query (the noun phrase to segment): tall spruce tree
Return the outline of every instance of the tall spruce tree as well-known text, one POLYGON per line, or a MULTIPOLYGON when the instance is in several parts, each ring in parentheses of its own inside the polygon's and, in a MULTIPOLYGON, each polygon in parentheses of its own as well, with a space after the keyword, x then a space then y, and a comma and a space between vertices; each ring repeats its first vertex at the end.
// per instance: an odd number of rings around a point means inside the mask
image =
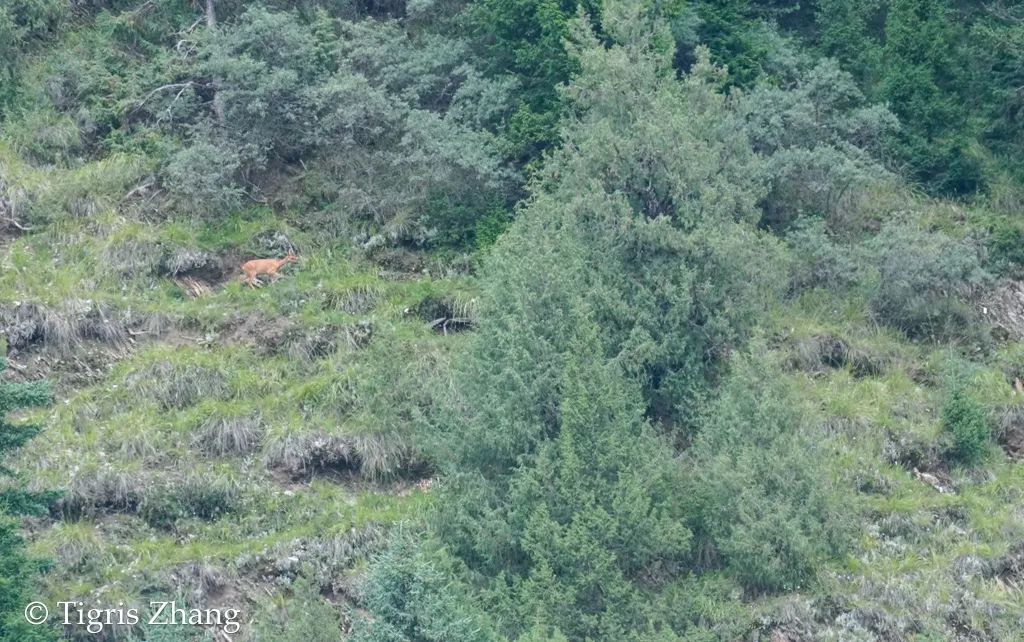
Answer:
POLYGON ((857 78, 862 90, 870 90, 876 86, 881 62, 882 47, 879 42, 880 34, 871 32, 870 23, 873 17, 881 11, 883 0, 818 0, 816 16, 818 44, 821 52, 842 62, 844 68, 857 78))
POLYGON ((949 193, 971 193, 979 187, 979 169, 967 153, 967 102, 961 92, 966 88, 963 63, 958 44, 960 40, 947 0, 892 0, 886 20, 884 58, 886 65, 880 91, 904 126, 897 150, 909 162, 911 173, 934 191, 949 193))

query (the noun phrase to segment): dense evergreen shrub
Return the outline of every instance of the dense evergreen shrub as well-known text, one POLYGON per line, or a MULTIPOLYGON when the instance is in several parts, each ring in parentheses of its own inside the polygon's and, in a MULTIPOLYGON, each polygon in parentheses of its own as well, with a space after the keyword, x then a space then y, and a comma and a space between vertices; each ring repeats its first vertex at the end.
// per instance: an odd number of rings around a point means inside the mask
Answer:
POLYGON ((884 168, 885 144, 900 127, 896 117, 884 105, 870 104, 849 74, 841 69, 835 61, 826 59, 811 66, 806 62, 795 63, 787 72, 787 83, 784 87, 762 82, 743 99, 747 131, 754 149, 767 158, 765 169, 770 190, 762 200, 763 222, 774 229, 783 229, 791 222, 805 216, 824 217, 832 228, 856 228, 863 225, 864 212, 870 192, 893 183, 894 177, 884 168))
POLYGON ((172 155, 163 169, 164 183, 174 195, 178 206, 196 216, 206 218, 223 217, 238 209, 242 205, 245 192, 238 179, 243 164, 240 155, 228 145, 218 144, 208 140, 200 140, 172 155))
POLYGON ((840 552, 847 543, 847 526, 830 483, 820 447, 812 438, 796 396, 786 388, 770 364, 748 359, 735 362, 735 370, 720 389, 720 395, 708 410, 689 455, 688 523, 694 531, 701 558, 719 563, 749 589, 757 591, 796 590, 807 586, 821 561, 840 552))
MULTIPOLYGON (((23 515, 41 515, 56 497, 55 493, 28 492, 19 481, 10 479, 12 473, 4 459, 38 433, 39 428, 34 426, 14 426, 9 421, 7 415, 15 410, 47 404, 50 399, 50 389, 47 383, 16 384, 0 381, 0 642, 35 642, 57 638, 51 629, 44 626, 32 626, 25 620, 24 609, 33 598, 31 589, 34 576, 46 566, 42 561, 29 556, 25 549, 25 543, 19 532, 23 515)), ((7 368, 6 360, 0 358, 0 373, 7 368)))
POLYGON ((0 118, 4 115, 6 103, 14 97, 19 84, 19 66, 24 56, 38 48, 41 42, 51 39, 59 33, 69 13, 67 3, 56 0, 8 0, 0 8, 0 118))
POLYGON ((358 642, 445 642, 449 640, 472 642, 498 642, 501 638, 496 635, 486 614, 472 603, 469 588, 451 578, 456 574, 450 558, 433 543, 400 529, 393 537, 389 545, 375 561, 363 585, 364 589, 358 599, 367 614, 355 622, 353 639, 358 642))
POLYGON ((988 258, 990 267, 998 273, 1017 278, 1024 272, 1024 231, 1016 222, 1007 222, 996 225, 989 238, 988 245, 988 258))
POLYGON ((791 291, 795 294, 804 290, 818 287, 836 291, 851 287, 858 282, 859 270, 860 266, 853 248, 836 240, 827 231, 824 221, 820 219, 807 219, 794 225, 784 238, 791 251, 790 277, 791 291))
POLYGON ((905 125, 901 135, 893 141, 894 150, 909 161, 912 174, 935 192, 950 194, 972 193, 981 186, 980 166, 968 151, 966 78, 964 65, 957 59, 961 25, 951 19, 950 2, 946 0, 891 0, 886 18, 884 59, 885 71, 880 86, 881 92, 905 125))
POLYGON ((966 391, 958 386, 943 404, 941 418, 943 429, 949 433, 953 441, 952 452, 956 458, 965 463, 970 464, 976 463, 986 452, 990 442, 991 430, 984 408, 966 391))

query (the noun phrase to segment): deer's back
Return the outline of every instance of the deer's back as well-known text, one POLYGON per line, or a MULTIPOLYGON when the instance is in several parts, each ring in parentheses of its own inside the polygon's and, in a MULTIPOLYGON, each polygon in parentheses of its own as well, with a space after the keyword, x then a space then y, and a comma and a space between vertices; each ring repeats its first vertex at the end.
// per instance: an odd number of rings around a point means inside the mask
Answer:
POLYGON ((279 262, 274 259, 256 259, 245 262, 240 266, 245 272, 260 272, 269 270, 275 268, 279 262))

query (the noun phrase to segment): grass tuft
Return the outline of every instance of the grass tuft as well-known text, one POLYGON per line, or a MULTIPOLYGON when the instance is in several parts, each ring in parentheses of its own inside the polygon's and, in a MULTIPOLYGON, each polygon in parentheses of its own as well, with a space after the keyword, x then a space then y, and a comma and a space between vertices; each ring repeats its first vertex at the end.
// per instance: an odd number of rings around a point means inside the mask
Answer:
POLYGON ((258 446, 264 430, 263 419, 258 415, 237 417, 211 416, 207 418, 199 428, 194 440, 194 445, 206 454, 214 456, 245 455, 255 450, 258 446))

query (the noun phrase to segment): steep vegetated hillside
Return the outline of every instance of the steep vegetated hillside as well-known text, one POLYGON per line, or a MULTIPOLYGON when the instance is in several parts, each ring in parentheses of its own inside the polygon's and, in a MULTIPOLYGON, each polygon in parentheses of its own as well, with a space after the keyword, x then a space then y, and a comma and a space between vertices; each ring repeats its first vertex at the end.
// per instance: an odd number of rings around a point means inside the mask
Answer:
POLYGON ((0 639, 226 640, 224 626, 62 625, 25 626, 28 601, 146 610, 150 600, 242 611, 239 639, 401 641, 1016 640, 1024 629, 1024 189, 1020 158, 1024 142, 1024 3, 909 0, 681 0, 670 2, 239 0, 9 0, 0 7, 0 315, 7 361, 0 394, 0 639), (298 259, 248 287, 240 264, 290 254, 298 259))

